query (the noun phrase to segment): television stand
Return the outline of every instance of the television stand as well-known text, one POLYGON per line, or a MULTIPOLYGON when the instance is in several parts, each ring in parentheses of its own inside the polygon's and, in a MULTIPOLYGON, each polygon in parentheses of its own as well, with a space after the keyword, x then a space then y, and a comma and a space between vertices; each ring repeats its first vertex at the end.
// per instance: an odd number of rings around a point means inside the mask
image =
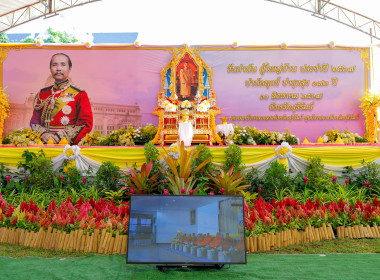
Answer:
POLYGON ((173 267, 178 268, 182 267, 183 268, 214 268, 219 270, 223 268, 224 264, 159 264, 161 265, 156 265, 157 269, 162 272, 164 272, 164 268, 168 268, 173 267))

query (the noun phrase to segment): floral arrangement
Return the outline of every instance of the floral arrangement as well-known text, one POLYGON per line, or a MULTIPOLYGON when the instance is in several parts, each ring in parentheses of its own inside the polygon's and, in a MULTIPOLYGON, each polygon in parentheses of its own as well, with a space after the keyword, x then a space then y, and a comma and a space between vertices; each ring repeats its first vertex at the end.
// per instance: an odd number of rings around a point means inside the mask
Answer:
POLYGON ((327 203, 309 199, 306 203, 301 204, 294 199, 288 197, 279 201, 265 202, 261 196, 258 200, 248 201, 245 205, 245 219, 246 229, 255 234, 260 234, 275 231, 280 231, 284 229, 303 229, 309 224, 316 227, 320 227, 324 223, 331 223, 334 228, 341 226, 347 226, 360 224, 367 225, 377 225, 380 221, 380 202, 375 198, 371 201, 364 202, 359 200, 354 204, 351 204, 347 201, 340 200, 336 202, 331 202, 327 203))
POLYGON ((192 107, 192 105, 190 101, 186 100, 182 102, 181 103, 181 108, 187 108, 188 109, 192 107))
POLYGON ((227 137, 227 141, 229 144, 248 145, 280 145, 284 141, 288 142, 291 145, 296 145, 300 143, 299 139, 288 130, 283 133, 264 130, 259 130, 254 127, 247 126, 243 127, 234 124, 234 135, 227 137))
POLYGON ((365 138, 361 137, 358 133, 354 133, 349 131, 346 129, 342 132, 341 132, 337 129, 333 129, 326 131, 322 138, 325 144, 326 143, 335 143, 338 137, 339 136, 345 144, 351 144, 368 142, 369 141, 365 138))
MULTIPOLYGON (((351 145, 355 144, 355 135, 349 132, 345 133, 344 132, 340 134, 340 136, 342 140, 344 143, 345 144, 351 144, 351 145)), ((359 136, 358 133, 357 136, 359 136)))
POLYGON ((251 145, 256 145, 256 143, 253 138, 251 134, 249 132, 249 128, 247 127, 234 126, 234 134, 227 138, 227 142, 230 144, 237 144, 242 145, 246 144, 251 145))
POLYGON ((99 143, 103 142, 106 140, 107 136, 103 135, 97 130, 95 130, 93 134, 91 133, 87 134, 84 139, 83 139, 79 145, 90 146, 95 146, 99 145, 99 143))
POLYGON ((92 199, 85 201, 81 197, 75 205, 69 196, 65 202, 58 206, 53 199, 46 209, 37 206, 31 199, 29 203, 22 201, 17 207, 7 203, 0 193, 0 226, 13 227, 37 231, 40 228, 47 228, 50 226, 68 232, 78 229, 82 229, 91 232, 96 229, 108 229, 111 233, 116 231, 122 234, 126 234, 128 230, 129 206, 128 202, 123 202, 117 207, 112 200, 109 202, 101 198, 98 202, 92 199))
POLYGON ((42 141, 40 139, 40 134, 37 133, 28 128, 19 128, 21 129, 13 130, 8 137, 3 139, 3 144, 7 143, 12 144, 16 146, 22 146, 35 145, 42 141))
POLYGON ((211 106, 208 100, 203 100, 202 102, 198 104, 196 110, 199 112, 205 113, 206 112, 210 109, 211 106))
POLYGON ((322 138, 325 143, 334 143, 337 139, 337 138, 339 135, 339 130, 336 130, 332 129, 327 131, 326 131, 325 135, 322 138))
POLYGON ((167 112, 176 112, 177 110, 177 106, 168 100, 166 100, 161 103, 161 107, 163 107, 166 113, 167 112))

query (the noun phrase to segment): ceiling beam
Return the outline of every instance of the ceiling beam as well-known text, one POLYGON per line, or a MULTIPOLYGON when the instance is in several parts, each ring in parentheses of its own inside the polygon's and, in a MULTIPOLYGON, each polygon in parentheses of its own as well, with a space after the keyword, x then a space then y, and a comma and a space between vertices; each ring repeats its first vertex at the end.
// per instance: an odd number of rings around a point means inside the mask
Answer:
POLYGON ((55 15, 59 12, 64 10, 91 3, 96 2, 102 0, 38 0, 40 1, 34 4, 26 6, 11 12, 0 16, 0 33, 4 32, 12 28, 28 22, 32 20, 37 19, 43 17, 49 17, 55 15))
POLYGON ((324 19, 330 19, 355 29, 368 35, 372 38, 380 39, 380 22, 361 14, 332 3, 328 0, 265 0, 272 2, 285 5, 303 10, 309 12, 318 17, 324 19))

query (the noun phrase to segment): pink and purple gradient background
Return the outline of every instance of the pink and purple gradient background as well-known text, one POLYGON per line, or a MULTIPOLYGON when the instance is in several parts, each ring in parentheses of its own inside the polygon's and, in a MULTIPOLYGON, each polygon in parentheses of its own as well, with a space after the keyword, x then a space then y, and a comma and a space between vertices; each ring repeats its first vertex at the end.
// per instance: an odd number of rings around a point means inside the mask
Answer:
MULTIPOLYGON (((201 51, 200 54, 205 62, 213 71, 213 88, 217 97, 217 105, 223 113, 216 118, 217 124, 221 122, 218 117, 229 116, 291 115, 293 111, 269 111, 269 105, 273 102, 279 104, 301 102, 309 103, 314 101, 314 109, 310 111, 296 111, 296 114, 317 115, 360 114, 359 120, 349 121, 231 121, 235 124, 254 126, 259 129, 284 132, 288 128, 294 134, 302 139, 306 137, 313 142, 328 129, 348 129, 361 135, 366 132, 359 99, 365 94, 365 66, 360 56, 360 51, 353 51, 333 49, 322 50, 237 50, 201 51), (331 81, 331 77, 337 77, 339 81, 337 86, 317 87, 310 86, 306 88, 274 87, 267 89, 263 87, 245 87, 245 81, 249 79, 275 80, 278 76, 284 79, 317 81, 322 80, 331 81), (304 64, 317 65, 318 63, 336 66, 344 65, 348 67, 356 66, 355 72, 331 72, 331 66, 327 73, 301 73, 299 67, 304 64), (291 93, 323 93, 323 99, 317 100, 270 100, 271 91, 291 93), (278 66, 285 63, 298 67, 297 73, 267 73, 262 76, 259 72, 260 65, 267 63, 278 66), (246 65, 253 63, 258 68, 256 73, 227 73, 228 64, 246 65), (260 100, 260 94, 269 94, 269 100, 260 100)), ((50 58, 54 53, 62 52, 70 56, 73 63, 73 67, 70 76, 74 84, 87 92, 92 102, 125 105, 139 104, 141 111, 143 124, 149 123, 158 124, 158 117, 151 113, 157 105, 157 94, 161 89, 161 71, 169 62, 172 56, 167 50, 119 50, 103 49, 77 50, 25 49, 20 51, 10 51, 3 65, 3 87, 7 87, 6 92, 11 103, 23 104, 31 92, 35 93, 44 86, 50 74, 49 67, 50 58)))

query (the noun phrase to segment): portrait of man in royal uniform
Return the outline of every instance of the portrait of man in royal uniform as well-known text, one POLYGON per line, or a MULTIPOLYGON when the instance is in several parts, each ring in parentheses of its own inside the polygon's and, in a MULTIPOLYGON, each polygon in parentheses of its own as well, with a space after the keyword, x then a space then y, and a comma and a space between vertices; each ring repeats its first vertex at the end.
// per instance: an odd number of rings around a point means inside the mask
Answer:
POLYGON ((72 145, 76 145, 92 130, 93 124, 93 115, 89 99, 87 93, 83 90, 71 84, 69 79, 69 75, 72 68, 72 63, 70 57, 63 53, 57 53, 52 56, 50 62, 50 71, 55 83, 48 87, 41 89, 35 98, 33 106, 34 110, 30 123, 31 129, 41 134, 42 141, 46 143, 51 139, 55 144, 60 142, 64 137, 72 145))
POLYGON ((196 96, 197 86, 197 74, 198 74, 196 65, 191 61, 189 60, 183 60, 180 64, 178 68, 177 81, 178 88, 177 92, 179 92, 178 97, 180 101, 185 100, 194 100, 195 94, 196 96))

